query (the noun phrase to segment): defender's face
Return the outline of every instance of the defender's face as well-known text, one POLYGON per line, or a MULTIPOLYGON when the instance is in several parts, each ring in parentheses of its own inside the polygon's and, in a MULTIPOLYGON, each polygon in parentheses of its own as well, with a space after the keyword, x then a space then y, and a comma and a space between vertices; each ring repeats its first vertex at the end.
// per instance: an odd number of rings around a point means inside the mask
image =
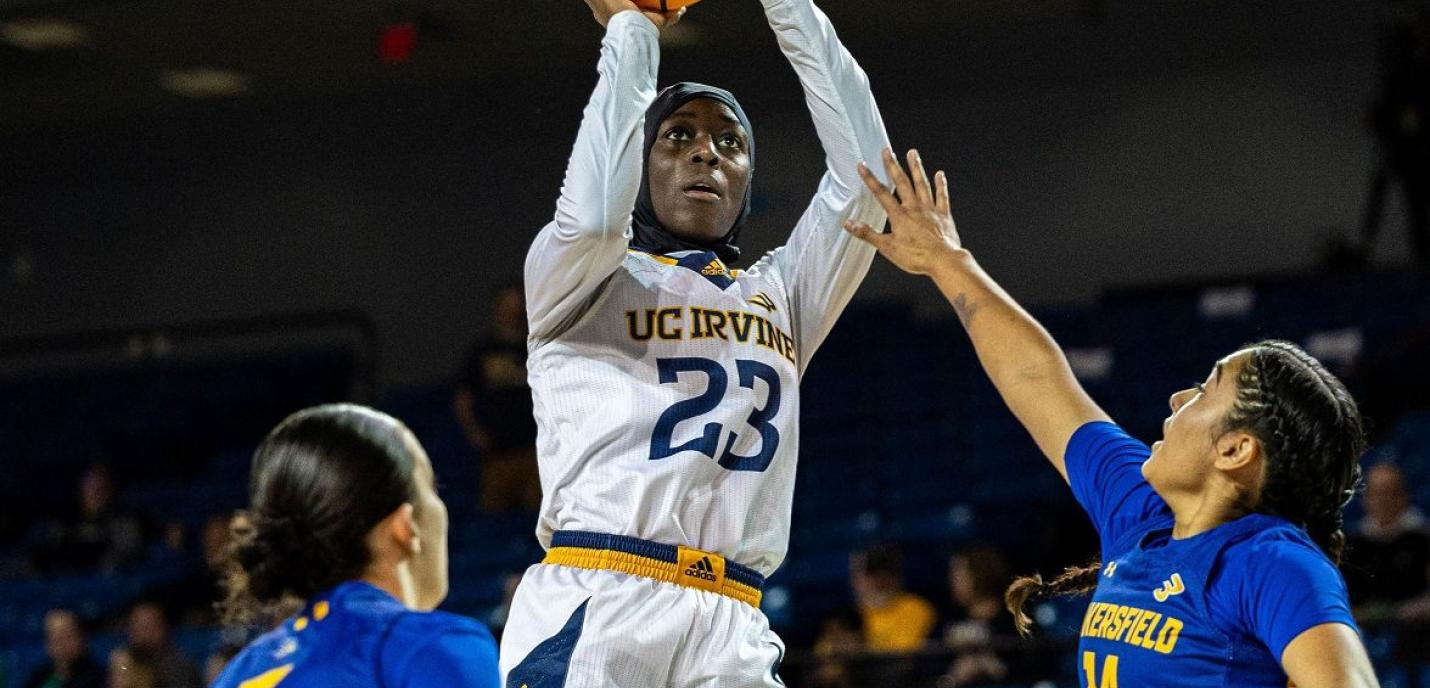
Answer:
POLYGON ((1142 465, 1142 473, 1154 489, 1165 498, 1171 493, 1198 494, 1206 481, 1216 458, 1215 442, 1221 434, 1222 425, 1235 400, 1238 375, 1249 359, 1251 350, 1241 350, 1219 361, 1204 381, 1174 394, 1168 399, 1172 414, 1164 421, 1163 440, 1153 443, 1151 457, 1142 465))
POLYGON ((448 558, 448 511, 436 490, 435 473, 426 452, 411 432, 404 429, 406 442, 414 460, 414 478, 418 488, 418 495, 414 503, 413 517, 421 547, 410 564, 417 591, 417 604, 419 609, 428 610, 435 609, 447 595, 449 587, 448 558))
POLYGON ((700 243, 707 243, 725 237, 742 211, 750 172, 748 149, 749 135, 729 107, 715 100, 698 98, 685 104, 661 122, 647 162, 651 197, 655 213, 662 226, 679 238, 700 243))

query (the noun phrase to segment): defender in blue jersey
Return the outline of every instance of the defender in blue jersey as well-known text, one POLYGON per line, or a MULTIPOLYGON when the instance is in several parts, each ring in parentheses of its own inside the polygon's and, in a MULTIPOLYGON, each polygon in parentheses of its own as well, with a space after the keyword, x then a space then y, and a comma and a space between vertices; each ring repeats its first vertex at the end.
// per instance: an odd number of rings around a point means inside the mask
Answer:
POLYGON ((958 313, 989 376, 1012 411, 1070 485, 1100 534, 1103 563, 1070 571, 1049 584, 1034 576, 1014 582, 1007 599, 1023 630, 1031 623, 1021 609, 1030 595, 1096 591, 1081 628, 1079 668, 1087 688, 1130 686, 1187 687, 1361 688, 1378 685, 1349 610, 1345 586, 1335 566, 1342 544, 1341 513, 1357 482, 1364 442, 1360 412, 1342 383, 1312 357, 1291 343, 1271 341, 1251 345, 1218 361, 1205 381, 1172 395, 1163 440, 1148 447, 1116 427, 1078 384, 1060 349, 1043 328, 982 271, 961 242, 950 215, 946 177, 940 171, 931 186, 915 151, 909 153, 910 174, 886 151, 885 164, 898 196, 861 167, 865 182, 889 213, 891 233, 879 233, 867 225, 846 222, 846 228, 907 272, 930 275, 958 313))
POLYGON ((432 464, 412 433, 396 419, 364 407, 333 404, 300 411, 282 422, 266 439, 255 454, 250 481, 251 509, 234 521, 235 542, 229 554, 227 621, 245 623, 284 616, 291 600, 302 600, 301 608, 251 644, 229 663, 215 683, 216 688, 262 688, 466 686, 484 688, 498 687, 496 645, 489 631, 475 620, 432 610, 447 593, 447 514, 436 492, 432 464))

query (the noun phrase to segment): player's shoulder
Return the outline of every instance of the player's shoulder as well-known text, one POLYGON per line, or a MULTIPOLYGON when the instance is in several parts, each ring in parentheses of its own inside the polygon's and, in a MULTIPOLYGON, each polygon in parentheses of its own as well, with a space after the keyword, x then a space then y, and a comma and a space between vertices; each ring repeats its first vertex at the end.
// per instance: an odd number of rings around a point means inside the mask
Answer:
POLYGON ((675 258, 650 252, 635 248, 627 248, 623 262, 623 266, 628 271, 639 271, 643 270, 664 271, 670 268, 677 267, 678 262, 675 258))
POLYGON ((495 665, 497 648, 493 635, 484 624, 466 617, 441 611, 424 612, 411 611, 398 617, 386 637, 381 651, 385 668, 401 673, 413 664, 439 663, 451 666, 476 666, 495 665))
POLYGON ((1227 534, 1220 555, 1223 566, 1234 571, 1239 571, 1247 581, 1253 583, 1265 579, 1283 579, 1303 581, 1338 576, 1336 566, 1303 529, 1282 518, 1266 514, 1254 514, 1241 519, 1236 528, 1227 534))
POLYGON ((230 660, 213 684, 211 688, 229 688, 279 665, 287 647, 292 641, 289 622, 285 622, 251 641, 230 660))
POLYGON ((493 636, 485 625, 468 617, 443 611, 435 611, 425 612, 408 610, 395 621, 391 636, 396 637, 411 637, 418 638, 443 634, 466 635, 478 640, 492 640, 493 636))
POLYGON ((1147 444, 1131 436, 1123 427, 1112 421, 1106 420, 1091 420, 1077 427, 1069 437, 1067 451, 1091 454, 1098 454, 1111 452, 1150 455, 1151 449, 1147 444))
POLYGON ((1245 517, 1239 523, 1240 527, 1228 533, 1226 547, 1228 551, 1234 551, 1240 554, 1258 554, 1269 555, 1288 552, 1297 553, 1312 552, 1324 555, 1305 530, 1278 516, 1267 514, 1253 514, 1245 517))

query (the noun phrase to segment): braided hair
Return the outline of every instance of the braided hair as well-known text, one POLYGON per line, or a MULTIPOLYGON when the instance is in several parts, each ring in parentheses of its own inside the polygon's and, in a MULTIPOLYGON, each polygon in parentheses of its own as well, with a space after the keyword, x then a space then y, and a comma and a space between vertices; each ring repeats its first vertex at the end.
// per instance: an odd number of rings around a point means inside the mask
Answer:
POLYGON ((1293 343, 1272 340, 1260 342, 1251 348, 1251 358, 1238 375, 1235 401, 1223 424, 1224 431, 1244 430, 1257 438, 1267 458, 1265 480, 1256 511, 1277 515, 1301 527, 1332 561, 1339 563, 1344 546, 1343 509, 1353 496, 1362 476, 1359 460, 1365 449, 1364 424, 1357 405, 1341 381, 1313 357, 1293 343))
MULTIPOLYGON (((1259 440, 1265 460, 1265 478, 1255 511, 1279 516, 1302 528, 1333 562, 1339 564, 1344 545, 1343 510, 1359 485, 1361 473, 1359 460, 1365 449, 1364 423, 1356 403, 1341 381, 1298 345, 1278 340, 1266 340, 1247 346, 1250 358, 1237 375, 1235 399, 1222 424, 1221 432, 1244 431, 1259 440)), ((1020 632, 1027 635, 1033 622, 1024 611, 1029 598, 1089 593, 1096 588, 1102 562, 1095 561, 1089 565, 1069 568, 1048 583, 1037 575, 1017 578, 1005 593, 1005 602, 1020 632)))

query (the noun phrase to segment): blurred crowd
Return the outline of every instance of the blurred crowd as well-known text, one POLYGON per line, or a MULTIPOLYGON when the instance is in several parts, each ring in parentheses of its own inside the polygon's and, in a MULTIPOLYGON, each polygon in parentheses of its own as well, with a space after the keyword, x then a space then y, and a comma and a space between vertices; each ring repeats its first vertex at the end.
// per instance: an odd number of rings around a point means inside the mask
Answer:
MULTIPOLYGON (((1059 672, 1057 653, 1031 653, 1019 642, 1002 594, 1015 575, 1008 554, 988 545, 972 544, 955 552, 948 560, 943 598, 911 591, 905 584, 905 561, 898 544, 881 543, 851 554, 848 605, 826 617, 806 653, 801 685, 822 688, 853 688, 870 685, 936 685, 941 688, 999 684, 1030 684, 1059 672), (872 657, 920 656, 921 662, 867 661, 872 657)), ((55 608, 45 616, 43 628, 47 662, 19 684, 25 688, 108 686, 116 688, 186 688, 204 685, 220 670, 239 642, 229 643, 204 659, 188 657, 173 641, 172 627, 216 625, 214 608, 221 598, 218 567, 229 534, 225 517, 215 515, 193 539, 197 565, 187 577, 148 592, 117 618, 85 618, 75 609, 55 608), (90 652, 86 636, 98 627, 123 631, 123 643, 101 658, 90 652)), ((1412 502, 1402 471, 1392 463, 1380 462, 1367 467, 1358 520, 1347 524, 1348 546, 1342 566, 1358 619, 1367 624, 1393 623, 1402 629, 1397 654, 1426 658, 1430 626, 1430 525, 1422 509, 1412 502)), ((31 552, 33 568, 45 572, 120 572, 138 562, 138 553, 151 546, 184 547, 186 539, 165 528, 146 527, 145 516, 116 508, 115 487, 104 467, 92 467, 79 477, 75 512, 45 528, 48 537, 31 552)), ((502 621, 500 607, 488 621, 499 631, 502 621)), ((507 580, 508 594, 518 577, 507 580)))
POLYGON ((50 688, 100 686, 119 688, 190 688, 208 684, 234 648, 217 651, 202 668, 173 642, 171 630, 175 625, 206 627, 217 625, 216 606, 223 596, 218 572, 229 537, 228 514, 213 514, 191 538, 180 523, 157 524, 144 514, 122 507, 109 469, 101 464, 88 467, 78 479, 75 503, 68 514, 40 528, 41 538, 30 547, 28 562, 18 567, 42 576, 69 575, 125 575, 144 565, 145 553, 157 548, 190 562, 187 575, 145 592, 119 615, 108 618, 85 618, 78 609, 54 608, 44 616, 43 631, 47 662, 17 684, 26 688, 50 688), (88 634, 99 629, 122 631, 123 642, 105 657, 95 657, 88 646, 88 634))

